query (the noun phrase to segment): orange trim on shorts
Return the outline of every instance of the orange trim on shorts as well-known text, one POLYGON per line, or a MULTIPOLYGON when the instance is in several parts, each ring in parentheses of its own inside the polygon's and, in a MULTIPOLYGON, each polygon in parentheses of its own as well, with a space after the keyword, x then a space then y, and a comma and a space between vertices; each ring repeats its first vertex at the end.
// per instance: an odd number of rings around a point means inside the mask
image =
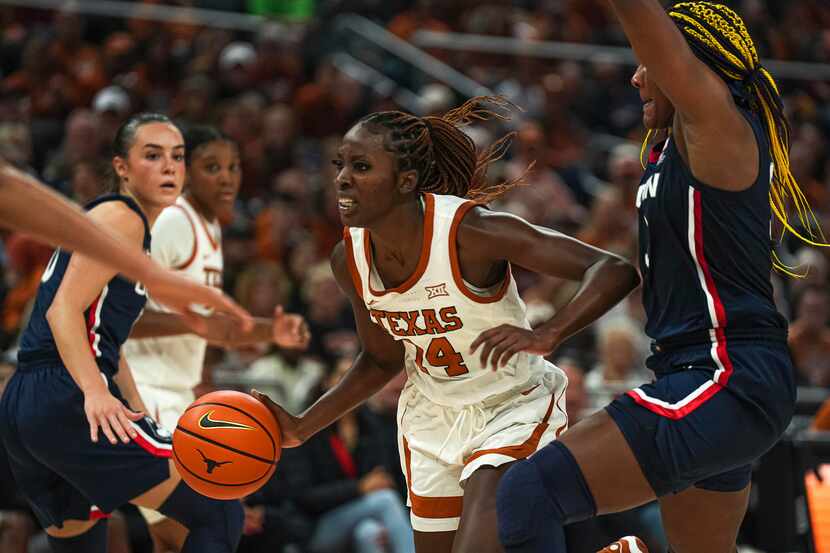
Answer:
MULTIPOLYGON (((542 436, 549 426, 548 422, 554 407, 555 406, 561 410, 558 404, 559 400, 564 396, 566 390, 563 390, 559 397, 551 396, 551 400, 546 413, 543 419, 536 427, 528 439, 522 444, 482 450, 477 451, 464 460, 464 464, 467 465, 476 459, 489 454, 495 454, 508 456, 517 459, 522 459, 527 457, 533 453, 538 449, 539 442, 542 436)), ((567 427, 567 422, 556 431, 556 437, 567 427)))
POLYGON ((459 290, 468 298, 476 302, 485 304, 497 302, 503 298, 507 291, 512 277, 512 272, 509 263, 500 289, 494 296, 482 296, 470 290, 465 283, 461 274, 457 248, 457 239, 458 229, 465 214, 472 208, 480 204, 469 201, 460 206, 457 210, 452 221, 449 233, 449 255, 451 268, 454 281, 459 290))
MULTIPOLYGON (((433 194, 425 193, 424 195, 425 207, 424 218, 423 241, 419 261, 414 272, 407 280, 397 287, 380 291, 374 290, 371 285, 371 279, 369 279, 368 287, 371 294, 377 296, 382 296, 391 293, 403 293, 407 291, 423 276, 429 261, 431 249, 431 244, 433 236, 435 199, 433 194)), ((372 249, 369 230, 364 230, 364 251, 367 262, 368 270, 371 275, 372 268, 372 249)))
POLYGON ((353 243, 349 227, 345 227, 343 232, 344 244, 346 252, 346 263, 356 291, 359 297, 363 300, 363 291, 361 277, 356 264, 353 247, 353 243))
POLYGON ((411 453, 406 437, 402 438, 405 459, 407 484, 412 513, 417 516, 423 518, 441 519, 446 518, 455 518, 461 516, 463 503, 463 496, 434 497, 427 497, 416 495, 412 489, 411 462, 411 453))
POLYGON ((171 207, 175 207, 181 210, 185 215, 192 229, 194 242, 192 251, 190 257, 183 263, 174 267, 173 270, 182 271, 189 267, 195 259, 198 251, 198 238, 195 225, 188 211, 183 207, 177 204, 173 204, 171 207))

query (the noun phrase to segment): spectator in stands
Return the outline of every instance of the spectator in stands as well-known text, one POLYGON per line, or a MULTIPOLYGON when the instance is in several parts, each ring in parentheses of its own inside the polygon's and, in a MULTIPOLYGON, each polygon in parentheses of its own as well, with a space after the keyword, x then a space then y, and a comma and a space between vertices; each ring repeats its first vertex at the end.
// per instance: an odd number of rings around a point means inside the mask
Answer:
POLYGON ((380 390, 366 402, 369 411, 376 419, 379 442, 386 451, 391 452, 395 455, 387 458, 386 472, 395 480, 397 490, 405 502, 407 495, 407 483, 400 464, 398 453, 399 444, 397 419, 398 401, 407 380, 406 371, 402 371, 380 390))
POLYGON ((599 362, 585 377, 585 387, 591 397, 591 405, 595 407, 605 406, 619 394, 651 380, 651 375, 644 369, 642 356, 638 350, 638 328, 623 320, 600 327, 598 338, 599 354, 599 362))
MULTIPOLYGON (((331 553, 348 551, 352 547, 359 553, 381 553, 387 550, 393 553, 414 553, 413 534, 406 511, 395 487, 395 481, 385 467, 391 466, 388 458, 395 455, 395 450, 389 452, 365 406, 347 414, 336 423, 317 434, 300 447, 284 450, 280 470, 292 497, 298 506, 310 516, 318 518, 309 546, 311 553, 331 553)), ((321 393, 333 387, 351 366, 351 359, 342 359, 326 380, 321 393)))
POLYGON ((102 156, 104 144, 101 139, 100 121, 96 113, 86 108, 73 110, 66 121, 63 140, 58 150, 53 153, 48 159, 44 171, 44 177, 47 181, 57 185, 71 178, 74 165, 80 162, 95 160, 102 156))
POLYGON ((792 357, 798 373, 798 379, 802 384, 826 387, 830 387, 830 329, 828 325, 828 318, 830 314, 830 293, 826 286, 809 286, 802 290, 796 304, 795 313, 796 317, 789 329, 789 343, 792 357))
POLYGON ((585 370, 575 358, 571 357, 560 357, 555 361, 555 365, 559 367, 566 375, 568 379, 568 386, 566 392, 566 401, 565 403, 569 426, 574 424, 590 413, 590 401, 585 386, 585 370))

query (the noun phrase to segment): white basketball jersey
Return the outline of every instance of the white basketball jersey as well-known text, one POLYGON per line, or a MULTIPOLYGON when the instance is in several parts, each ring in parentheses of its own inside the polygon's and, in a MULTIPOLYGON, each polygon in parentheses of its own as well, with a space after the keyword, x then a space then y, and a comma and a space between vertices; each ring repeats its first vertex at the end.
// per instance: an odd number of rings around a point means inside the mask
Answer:
POLYGON ((458 227, 465 213, 476 204, 453 196, 424 194, 424 237, 421 257, 414 274, 401 285, 393 289, 384 289, 373 263, 369 230, 348 227, 344 233, 348 264, 356 290, 361 295, 373 321, 405 346, 407 376, 425 396, 435 403, 454 406, 476 403, 501 394, 523 391, 540 380, 540 376, 549 369, 541 356, 521 352, 513 357, 507 366, 494 371, 480 364, 480 349, 474 354, 469 354, 470 343, 482 332, 502 324, 508 324, 529 329, 524 302, 519 295, 509 267, 505 279, 491 295, 477 292, 465 283, 460 272, 456 242, 458 227))
MULTIPOLYGON (((152 237, 151 256, 163 266, 180 272, 195 281, 218 288, 222 286, 223 260, 221 242, 221 228, 218 221, 206 221, 182 195, 175 204, 162 211, 151 230, 152 237)), ((200 383, 207 341, 193 334, 155 338, 129 339, 123 347, 123 352, 138 384, 175 390, 189 390, 200 383)), ((150 299, 147 304, 147 310, 166 311, 164 307, 150 299)))

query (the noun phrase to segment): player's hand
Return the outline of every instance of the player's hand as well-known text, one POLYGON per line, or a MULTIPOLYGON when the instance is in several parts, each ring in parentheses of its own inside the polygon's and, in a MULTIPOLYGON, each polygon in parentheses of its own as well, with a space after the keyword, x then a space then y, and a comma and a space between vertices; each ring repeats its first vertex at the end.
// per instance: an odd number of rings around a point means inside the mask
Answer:
POLYGON ((532 354, 547 355, 553 351, 556 342, 549 337, 536 330, 530 330, 506 324, 482 332, 471 344, 469 353, 473 355, 480 345, 482 349, 480 355, 481 365, 486 368, 488 361, 493 370, 504 367, 516 353, 523 351, 532 354))
POLYGON ((307 324, 304 318, 300 315, 285 313, 282 306, 276 306, 274 313, 272 339, 275 344, 285 349, 303 350, 307 349, 311 335, 307 324))
POLYGON ((90 427, 90 437, 93 442, 98 442, 99 427, 112 444, 116 444, 119 438, 123 443, 127 443, 138 435, 130 422, 141 420, 145 413, 135 412, 126 407, 123 403, 114 397, 106 388, 99 390, 92 391, 85 394, 84 408, 90 427))
POLYGON ((359 480, 358 485, 360 493, 363 495, 380 490, 394 488, 395 484, 393 480, 383 467, 379 466, 373 469, 359 480))
POLYGON ((154 299, 171 309, 188 317, 190 313, 190 304, 198 304, 229 315, 238 321, 244 332, 249 332, 253 327, 253 320, 250 314, 230 298, 218 289, 199 284, 168 270, 162 268, 154 263, 143 283, 154 299))
POLYGON ((275 403, 267 396, 254 389, 250 391, 252 396, 266 405, 275 417, 279 425, 282 439, 281 446, 285 448, 292 448, 297 447, 305 441, 300 432, 300 419, 291 415, 281 407, 275 403))

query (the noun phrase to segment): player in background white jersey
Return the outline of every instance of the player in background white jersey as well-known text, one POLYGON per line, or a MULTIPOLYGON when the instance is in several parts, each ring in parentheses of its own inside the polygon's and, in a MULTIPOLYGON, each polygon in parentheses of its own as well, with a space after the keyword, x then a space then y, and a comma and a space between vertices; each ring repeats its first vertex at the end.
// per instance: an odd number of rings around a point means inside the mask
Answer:
POLYGON ((419 553, 485 553, 502 551, 497 532, 496 492, 500 477, 511 463, 527 456, 555 438, 566 426, 564 410, 565 375, 543 359, 563 340, 609 310, 638 284, 638 273, 628 262, 554 231, 532 225, 516 216, 489 211, 483 205, 515 183, 492 185, 485 180, 486 167, 505 150, 506 138, 480 154, 460 126, 501 114, 486 109, 487 101, 505 107, 499 99, 476 98, 441 117, 417 117, 399 112, 374 113, 360 121, 346 135, 334 161, 340 214, 346 229, 344 241, 332 251, 332 270, 353 307, 362 346, 361 354, 339 384, 298 417, 293 417, 257 391, 252 393, 267 404, 279 419, 285 447, 295 447, 371 396, 405 367, 410 379, 399 403, 400 451, 408 485, 416 548, 419 553), (511 263, 547 275, 582 282, 578 292, 551 320, 532 330, 511 274, 511 263))
MULTIPOLYGON (((254 328, 249 332, 242 332, 232 319, 222 316, 205 316, 206 330, 198 335, 177 316, 150 300, 144 313, 133 328, 130 339, 123 347, 124 358, 130 367, 148 414, 172 433, 179 417, 194 399, 193 389, 202 381, 205 353, 208 343, 231 347, 271 341, 283 348, 302 349, 308 346, 309 333, 301 316, 284 314, 279 306, 273 319, 254 319, 254 328)), ((200 283, 221 289, 223 268, 221 220, 230 220, 241 179, 239 153, 235 143, 211 127, 195 126, 185 131, 187 181, 185 190, 175 204, 161 213, 152 228, 152 258, 160 264, 200 283)), ((179 550, 186 536, 183 526, 152 511, 142 509, 155 539, 169 548, 179 550)))

